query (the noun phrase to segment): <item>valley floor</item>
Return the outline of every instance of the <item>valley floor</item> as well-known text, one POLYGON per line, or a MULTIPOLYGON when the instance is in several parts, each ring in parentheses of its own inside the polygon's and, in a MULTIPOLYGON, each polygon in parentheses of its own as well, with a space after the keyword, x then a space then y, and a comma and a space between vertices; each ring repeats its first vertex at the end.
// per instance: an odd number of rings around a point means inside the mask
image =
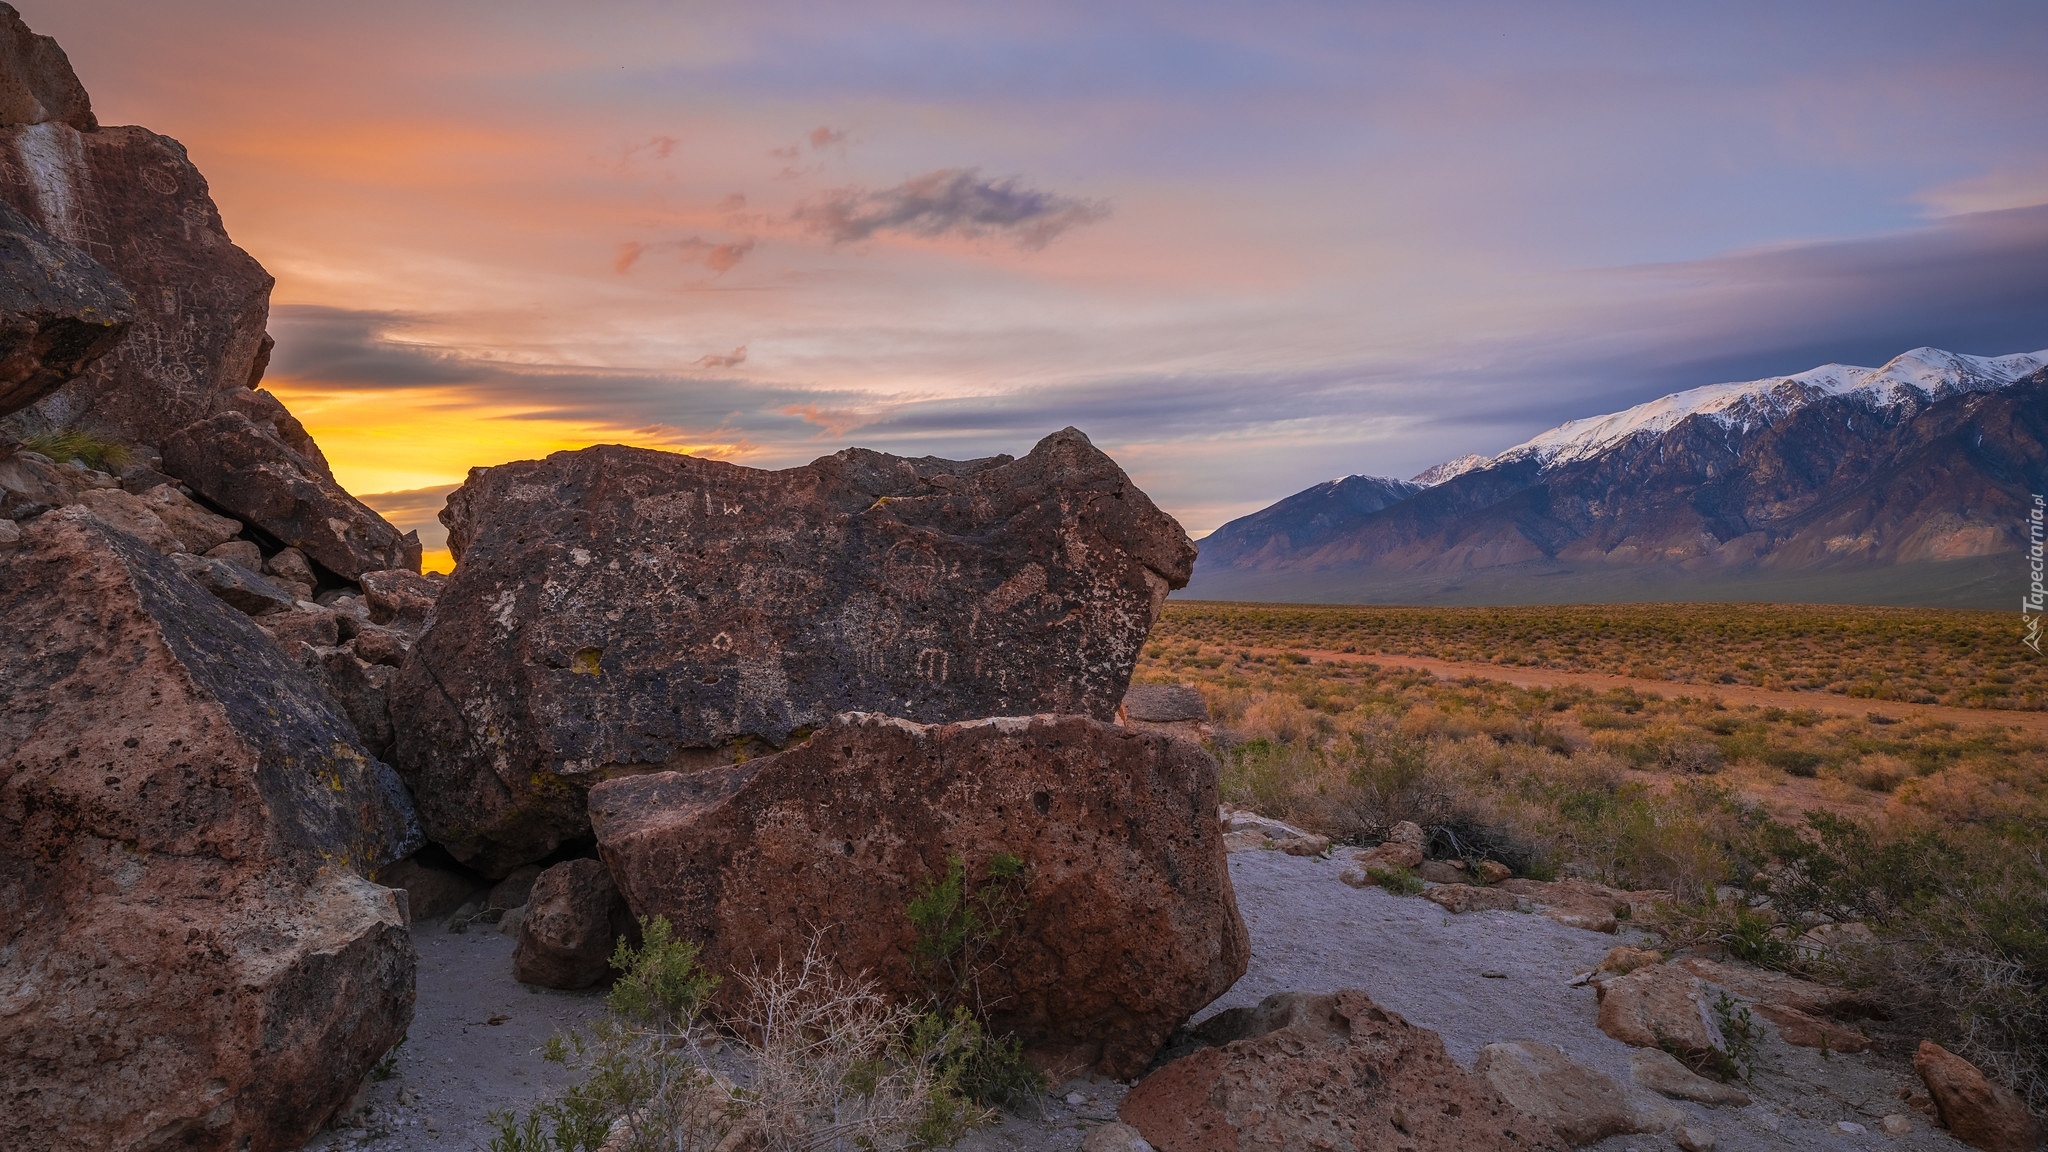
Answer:
MULTIPOLYGON (((1626 939, 1563 926, 1541 916, 1495 911, 1452 916, 1426 900, 1345 886, 1336 878, 1347 862, 1251 850, 1231 856, 1231 874, 1254 947, 1249 972, 1203 1016, 1284 990, 1364 989, 1384 1006, 1440 1033, 1452 1057, 1469 1066, 1481 1047, 1497 1040, 1542 1039, 1628 1087, 1628 1048, 1597 1029, 1594 990, 1566 983, 1626 939)), ((421 960, 415 1021, 388 1080, 372 1083, 364 1128, 325 1132, 308 1147, 401 1152, 486 1149, 492 1111, 522 1108, 565 1085, 566 1076, 534 1051, 550 1033, 587 1023, 602 1011, 602 994, 529 990, 511 978, 512 940, 483 925, 459 935, 432 921, 413 929, 421 960)), ((1748 1108, 1716 1108, 1677 1103, 1728 1152, 1763 1152, 1774 1149, 1958 1149, 1963 1147, 1912 1113, 1913 1132, 1896 1139, 1879 1134, 1882 1116, 1905 1111, 1897 1090, 1918 1085, 1909 1060, 1913 1037, 1885 1037, 1871 1054, 1824 1057, 1814 1050, 1791 1047, 1767 1036, 1748 1108), (1844 1122, 1864 1128, 1860 1134, 1839 1129, 1844 1122)), ((965 1152, 1073 1152, 1088 1128, 1113 1119, 1125 1086, 1082 1079, 1056 1087, 1037 1116, 1012 1117, 963 1141, 965 1152)), ((1673 1149, 1668 1135, 1614 1137, 1595 1146, 1603 1152, 1673 1149)))

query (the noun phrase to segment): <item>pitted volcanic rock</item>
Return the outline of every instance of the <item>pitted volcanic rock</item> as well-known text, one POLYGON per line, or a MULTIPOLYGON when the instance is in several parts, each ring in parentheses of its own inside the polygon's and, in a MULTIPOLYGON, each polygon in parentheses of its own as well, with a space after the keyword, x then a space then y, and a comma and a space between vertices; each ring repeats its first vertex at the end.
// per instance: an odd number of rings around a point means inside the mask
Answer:
POLYGON ((796 469, 765 471, 668 453, 606 445, 473 472, 442 513, 459 563, 393 695, 399 764, 420 799, 429 834, 470 865, 496 875, 590 835, 582 798, 592 784, 614 776, 725 764, 748 752, 772 751, 843 711, 876 711, 927 723, 1046 712, 1112 718, 1166 592, 1185 583, 1195 551, 1183 531, 1079 432, 1069 429, 1043 439, 1028 456, 958 462, 849 449, 796 469))
POLYGON ((405 1032, 411 1016, 414 960, 396 897, 357 875, 409 852, 421 838, 396 774, 367 755, 333 705, 246 617, 188 580, 170 560, 76 507, 30 520, 0 557, 0 829, 0 949, 8 969, 0 1001, 0 1147, 278 1149, 299 1147, 405 1032))
POLYGON ((1178 1024, 1231 986, 1247 967, 1250 944, 1230 884, 1217 819, 1217 764, 1198 747, 1169 737, 1117 728, 1085 717, 1036 717, 929 726, 878 716, 848 716, 780 754, 692 774, 666 773, 609 781, 590 794, 600 853, 637 917, 664 916, 685 936, 700 942, 709 968, 729 975, 800 958, 815 932, 824 932, 824 951, 849 975, 865 972, 891 997, 928 994, 932 975, 918 970, 908 904, 960 860, 972 886, 998 853, 1023 859, 1025 912, 998 935, 978 989, 997 1030, 1016 1033, 1043 1062, 1128 1077, 1141 1072, 1178 1024))

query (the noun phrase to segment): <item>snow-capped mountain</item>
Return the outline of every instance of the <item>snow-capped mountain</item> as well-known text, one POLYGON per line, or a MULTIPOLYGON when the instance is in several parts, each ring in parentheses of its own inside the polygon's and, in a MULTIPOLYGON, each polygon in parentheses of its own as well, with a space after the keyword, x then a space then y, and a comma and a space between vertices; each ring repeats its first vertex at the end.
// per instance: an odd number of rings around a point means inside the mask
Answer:
POLYGON ((1569 421, 1492 457, 1469 455, 1434 466, 1412 479, 1429 487, 1494 464, 1533 459, 1547 467, 1593 458, 1638 436, 1663 434, 1688 417, 1700 416, 1737 432, 1753 431, 1819 399, 1837 397, 1880 408, 1924 403, 1961 393, 1996 390, 2048 366, 2048 350, 1986 358, 1921 347, 1900 355, 1877 369, 1829 363, 1792 376, 1708 385, 1674 393, 1616 413, 1569 421))
POLYGON ((1831 364, 1794 375, 1690 389, 1610 415, 1571 421, 1494 456, 1468 456, 1433 467, 1409 482, 1359 476, 1315 486, 1221 528, 1205 540, 1188 596, 1236 599, 1481 603, 1723 598, 2001 604, 2020 570, 2009 562, 2033 492, 2048 491, 2048 351, 1984 358, 1920 347, 1874 369, 1831 364))

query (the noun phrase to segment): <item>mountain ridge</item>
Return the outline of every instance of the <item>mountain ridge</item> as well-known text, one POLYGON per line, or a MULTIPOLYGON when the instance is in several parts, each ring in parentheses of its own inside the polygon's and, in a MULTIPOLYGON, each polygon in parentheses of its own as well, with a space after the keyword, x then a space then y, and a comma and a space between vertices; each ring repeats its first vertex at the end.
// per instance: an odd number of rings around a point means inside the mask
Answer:
MULTIPOLYGON (((2048 352, 1983 358, 1918 348, 1874 370, 1833 364, 1790 376, 1689 390, 1610 415, 1568 423, 1467 468, 1469 456, 1425 472, 1409 483, 1357 476, 1316 486, 1222 527, 1205 542, 1189 595, 1218 598, 1440 602, 1486 584, 1501 603, 1519 595, 1501 580, 1516 571, 1546 576, 1561 600, 1606 599, 1603 584, 1630 590, 1629 598, 1689 599, 1711 585, 1729 599, 1792 579, 1824 597, 1827 583, 1792 578, 1831 573, 1862 602, 1885 602, 1883 569, 1971 561, 2015 551, 2027 496, 2048 486, 2048 352), (1369 508, 1333 498, 1345 489, 1390 497, 1369 508)), ((1892 593, 1908 604, 1955 596, 1923 572, 1892 593)), ((1972 602, 2003 603, 1986 564, 1973 563, 1972 602)))

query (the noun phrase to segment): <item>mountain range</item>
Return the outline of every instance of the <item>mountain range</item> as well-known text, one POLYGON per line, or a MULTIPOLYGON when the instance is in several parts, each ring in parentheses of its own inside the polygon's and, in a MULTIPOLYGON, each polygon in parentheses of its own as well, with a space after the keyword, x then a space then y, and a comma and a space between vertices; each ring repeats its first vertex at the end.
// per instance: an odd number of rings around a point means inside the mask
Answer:
POLYGON ((2048 351, 1988 358, 1919 347, 1876 369, 1830 364, 1794 375, 1692 388, 1612 414, 1570 421, 1494 456, 1468 455, 1402 480, 1357 475, 1319 484, 1218 529, 1203 540, 1188 598, 1315 602, 1484 604, 1669 600, 1756 600, 2006 607, 2024 582, 2025 521, 2035 493, 2048 492, 2048 351))

